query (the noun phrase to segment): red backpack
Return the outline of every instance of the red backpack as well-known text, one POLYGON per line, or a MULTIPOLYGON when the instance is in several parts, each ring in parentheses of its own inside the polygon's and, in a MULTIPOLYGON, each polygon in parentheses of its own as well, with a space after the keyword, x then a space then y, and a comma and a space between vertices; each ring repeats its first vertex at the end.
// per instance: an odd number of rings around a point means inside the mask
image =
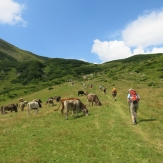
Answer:
POLYGON ((139 100, 139 98, 135 90, 132 90, 129 92, 131 97, 131 102, 132 100, 133 104, 136 104, 139 100))

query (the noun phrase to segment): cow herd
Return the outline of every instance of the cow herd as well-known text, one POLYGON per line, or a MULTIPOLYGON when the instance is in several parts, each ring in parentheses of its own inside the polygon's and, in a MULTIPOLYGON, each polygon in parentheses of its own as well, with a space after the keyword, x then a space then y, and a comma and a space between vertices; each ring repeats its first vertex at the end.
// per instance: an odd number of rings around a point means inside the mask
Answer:
MULTIPOLYGON (((55 111, 59 110, 61 106, 61 114, 64 115, 65 113, 65 117, 66 121, 68 118, 68 114, 70 110, 72 112, 71 116, 73 116, 75 113, 77 118, 78 117, 78 113, 82 112, 84 116, 88 116, 88 110, 85 104, 83 104, 79 98, 71 98, 61 99, 61 96, 53 96, 55 97, 50 97, 45 103, 46 106, 48 103, 48 107, 50 105, 54 106, 54 100, 56 100, 56 102, 60 102, 58 109, 53 110, 55 111)), ((21 99, 19 104, 10 104, 6 106, 2 106, 0 107, 2 115, 3 114, 4 114, 8 111, 13 112, 11 111, 17 112, 19 107, 21 111, 24 111, 24 108, 27 107, 28 112, 29 116, 30 114, 31 109, 34 109, 36 114, 38 113, 39 108, 43 107, 42 106, 41 103, 43 102, 39 99, 40 100, 36 100, 36 99, 30 102, 25 101, 22 99, 21 99)), ((93 107, 93 104, 100 106, 101 104, 102 106, 101 102, 96 94, 90 94, 87 92, 85 92, 81 90, 79 91, 78 92, 78 96, 81 95, 85 95, 90 106, 90 102, 91 103, 93 107)))

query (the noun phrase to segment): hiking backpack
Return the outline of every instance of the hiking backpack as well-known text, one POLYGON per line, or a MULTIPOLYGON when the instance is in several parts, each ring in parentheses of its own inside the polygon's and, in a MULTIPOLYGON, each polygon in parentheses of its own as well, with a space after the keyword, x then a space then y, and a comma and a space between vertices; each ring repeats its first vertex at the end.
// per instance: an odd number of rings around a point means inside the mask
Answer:
POLYGON ((112 90, 112 94, 116 95, 117 94, 117 90, 115 88, 112 90))
POLYGON ((139 100, 139 98, 135 90, 132 90, 129 92, 131 97, 131 102, 132 100, 133 104, 136 104, 139 100))

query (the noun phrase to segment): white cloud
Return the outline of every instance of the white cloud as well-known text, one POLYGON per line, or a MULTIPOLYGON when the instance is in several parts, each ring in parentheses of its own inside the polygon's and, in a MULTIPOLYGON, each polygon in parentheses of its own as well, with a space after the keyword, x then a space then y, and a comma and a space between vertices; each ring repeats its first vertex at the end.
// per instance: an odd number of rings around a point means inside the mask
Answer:
POLYGON ((82 58, 78 60, 80 60, 86 62, 88 62, 82 58))
POLYGON ((102 61, 103 62, 119 59, 126 58, 130 56, 131 56, 132 52, 131 54, 130 48, 125 45, 123 41, 116 41, 118 40, 112 41, 108 41, 110 42, 106 41, 102 42, 100 40, 96 39, 95 41, 94 39, 94 44, 92 48, 92 53, 96 53, 102 61))
POLYGON ((22 15, 23 9, 24 11, 25 6, 18 3, 13 0, 0 0, 0 24, 7 24, 12 25, 19 24, 23 26, 27 25, 25 24, 27 23, 23 20, 22 15))
POLYGON ((133 54, 144 54, 145 53, 143 47, 142 46, 138 46, 137 48, 133 50, 133 54))
POLYGON ((163 47, 159 48, 153 48, 151 52, 149 53, 163 53, 163 47))
POLYGON ((92 47, 92 51, 90 52, 97 54, 102 61, 103 62, 105 62, 118 59, 126 58, 133 55, 138 54, 160 53, 163 53, 163 47, 159 47, 163 45, 163 10, 160 11, 153 11, 147 14, 148 13, 146 13, 141 16, 139 16, 137 20, 135 20, 127 25, 125 29, 121 32, 121 40, 109 41, 102 41, 98 40, 98 39, 94 40, 94 43, 92 47))
POLYGON ((145 47, 153 45, 158 45, 163 43, 163 11, 158 12, 154 11, 148 14, 145 14, 139 17, 139 18, 128 25, 127 26, 123 32, 122 30, 122 37, 126 45, 131 46, 137 46, 141 45, 141 46, 145 47))

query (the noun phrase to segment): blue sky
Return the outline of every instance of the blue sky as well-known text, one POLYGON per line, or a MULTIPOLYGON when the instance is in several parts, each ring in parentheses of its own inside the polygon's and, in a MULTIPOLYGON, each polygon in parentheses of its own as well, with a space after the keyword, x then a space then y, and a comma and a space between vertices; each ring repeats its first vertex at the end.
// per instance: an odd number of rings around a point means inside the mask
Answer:
POLYGON ((26 50, 38 55, 53 58, 60 58, 81 60, 92 63, 102 63, 118 59, 126 58, 138 54, 163 53, 163 0, 86 0, 0 0, 0 38, 12 44, 21 49, 26 50))

